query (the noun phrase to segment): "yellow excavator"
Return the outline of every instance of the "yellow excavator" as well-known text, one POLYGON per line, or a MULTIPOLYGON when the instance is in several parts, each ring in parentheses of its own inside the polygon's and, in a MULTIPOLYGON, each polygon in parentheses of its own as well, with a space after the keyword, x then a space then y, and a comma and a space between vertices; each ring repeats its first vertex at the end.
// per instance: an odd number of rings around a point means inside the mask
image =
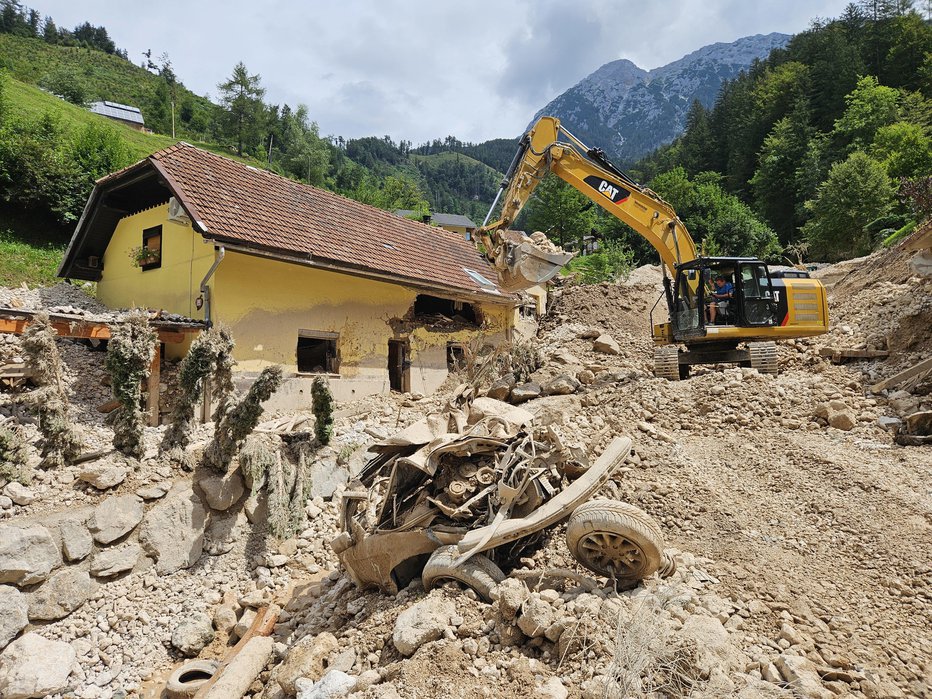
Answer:
POLYGON ((493 205, 475 236, 499 273, 502 286, 509 291, 523 290, 552 279, 573 256, 538 238, 529 238, 508 229, 545 175, 552 172, 643 236, 660 253, 664 290, 651 312, 652 335, 655 343, 654 374, 672 380, 686 378, 692 365, 736 362, 774 375, 778 370, 775 340, 814 336, 828 332, 828 307, 825 287, 802 269, 772 268, 761 260, 750 257, 708 257, 700 254, 691 236, 671 206, 651 190, 636 183, 607 159, 601 149, 587 147, 553 117, 543 116, 524 135, 493 205), (654 322, 654 311, 664 298, 668 316, 665 322, 654 322), (488 222, 501 199, 501 212, 498 220, 488 222), (711 295, 723 288, 728 290, 725 295, 711 295))

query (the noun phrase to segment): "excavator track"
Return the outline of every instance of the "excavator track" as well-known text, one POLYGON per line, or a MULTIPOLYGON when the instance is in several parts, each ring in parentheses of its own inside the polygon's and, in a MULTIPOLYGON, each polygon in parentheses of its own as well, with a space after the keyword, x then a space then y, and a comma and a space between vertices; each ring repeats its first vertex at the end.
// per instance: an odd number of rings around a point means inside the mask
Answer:
POLYGON ((681 379, 679 360, 679 348, 675 345, 666 345, 656 349, 654 355, 654 375, 659 378, 664 378, 673 381, 677 381, 681 379))
POLYGON ((751 342, 746 345, 750 356, 750 366, 763 374, 778 374, 779 368, 777 354, 777 350, 775 342, 751 342))

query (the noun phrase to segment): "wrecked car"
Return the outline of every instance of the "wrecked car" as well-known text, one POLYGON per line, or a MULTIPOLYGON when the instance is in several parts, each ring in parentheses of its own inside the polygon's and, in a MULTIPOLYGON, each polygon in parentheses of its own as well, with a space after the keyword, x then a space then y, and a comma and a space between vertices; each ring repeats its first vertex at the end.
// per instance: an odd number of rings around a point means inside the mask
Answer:
POLYGON ((361 588, 377 588, 393 594, 419 576, 426 590, 451 579, 465 585, 485 599, 519 558, 540 545, 549 528, 567 519, 566 541, 571 554, 582 565, 626 588, 673 562, 663 555, 663 539, 659 527, 646 513, 628 503, 592 498, 632 453, 632 440, 617 436, 590 466, 583 447, 565 444, 551 427, 534 427, 531 412, 482 396, 463 409, 432 415, 369 449, 377 453, 341 497, 340 533, 331 544, 352 581, 361 588))

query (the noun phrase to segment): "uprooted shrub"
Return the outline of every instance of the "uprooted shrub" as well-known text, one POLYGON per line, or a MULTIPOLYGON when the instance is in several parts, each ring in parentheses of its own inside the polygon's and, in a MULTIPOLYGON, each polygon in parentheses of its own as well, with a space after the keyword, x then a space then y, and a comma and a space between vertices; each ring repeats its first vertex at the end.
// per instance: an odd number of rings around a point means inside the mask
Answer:
POLYGON ((50 323, 48 313, 43 311, 38 313, 23 335, 22 344, 27 363, 32 372, 32 380, 39 387, 25 396, 24 401, 37 418, 42 440, 40 448, 43 468, 59 467, 71 462, 79 455, 82 445, 79 437, 68 417, 69 402, 68 397, 70 378, 62 361, 56 342, 57 333, 50 323))
POLYGON ((216 388, 219 399, 225 404, 232 389, 232 355, 234 341, 228 328, 222 326, 212 328, 200 334, 193 342, 179 369, 179 393, 171 416, 171 420, 159 448, 164 452, 170 452, 177 460, 181 460, 185 447, 189 445, 196 410, 203 397, 206 383, 210 382, 216 388))
POLYGON ((30 481, 27 465, 28 453, 25 441, 16 427, 3 424, 0 428, 0 481, 15 481, 26 485, 30 481))
POLYGON ((318 441, 322 446, 330 443, 334 420, 333 411, 334 403, 327 379, 319 376, 314 379, 312 386, 312 407, 315 418, 315 434, 318 441))
POLYGON ((148 314, 143 310, 135 310, 126 314, 119 323, 112 326, 106 361, 106 366, 110 374, 113 394, 120 403, 113 417, 113 446, 127 456, 141 458, 145 451, 143 432, 145 424, 144 415, 140 407, 142 395, 142 382, 147 380, 157 338, 149 327, 148 314))
POLYGON ((234 403, 235 399, 231 392, 214 414, 215 426, 214 436, 204 453, 204 463, 219 472, 226 472, 243 440, 255 429, 262 414, 262 404, 282 385, 282 369, 278 365, 267 367, 262 371, 245 396, 238 402, 234 403), (225 412, 220 414, 221 406, 225 412))
POLYGON ((252 434, 247 438, 239 455, 239 465, 246 481, 250 484, 253 497, 265 487, 268 498, 268 519, 269 531, 275 536, 285 540, 300 531, 305 522, 304 503, 306 494, 308 463, 312 447, 308 439, 300 439, 285 443, 280 436, 272 434, 252 434))

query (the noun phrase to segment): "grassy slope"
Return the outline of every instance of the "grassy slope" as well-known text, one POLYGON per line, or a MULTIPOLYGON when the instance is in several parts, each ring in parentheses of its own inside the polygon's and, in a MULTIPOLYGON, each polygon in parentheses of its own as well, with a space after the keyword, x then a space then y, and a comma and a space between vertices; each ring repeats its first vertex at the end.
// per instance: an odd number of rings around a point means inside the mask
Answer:
MULTIPOLYGON (((65 70, 82 75, 89 90, 89 101, 108 100, 132 105, 144 108, 153 95, 159 78, 154 74, 124 59, 99 51, 82 48, 51 45, 36 39, 0 34, 0 65, 8 70, 13 78, 25 83, 40 84, 45 77, 58 71, 65 70)), ((191 92, 179 84, 177 97, 180 102, 184 94, 189 94, 197 102, 210 105, 206 99, 191 92)))
MULTIPOLYGON (((44 220, 31 219, 27 212, 0 211, 0 285, 18 285, 24 281, 30 284, 46 284, 55 280, 55 273, 71 231, 44 220), (39 243, 24 242, 28 239, 39 243)), ((168 136, 143 133, 78 107, 47 93, 33 85, 10 79, 7 83, 7 98, 12 115, 34 120, 47 112, 57 119, 66 133, 73 133, 90 123, 106 123, 115 129, 127 145, 134 160, 139 160, 177 141, 168 136)), ((227 150, 215 144, 196 143, 200 147, 230 156, 227 150)))

